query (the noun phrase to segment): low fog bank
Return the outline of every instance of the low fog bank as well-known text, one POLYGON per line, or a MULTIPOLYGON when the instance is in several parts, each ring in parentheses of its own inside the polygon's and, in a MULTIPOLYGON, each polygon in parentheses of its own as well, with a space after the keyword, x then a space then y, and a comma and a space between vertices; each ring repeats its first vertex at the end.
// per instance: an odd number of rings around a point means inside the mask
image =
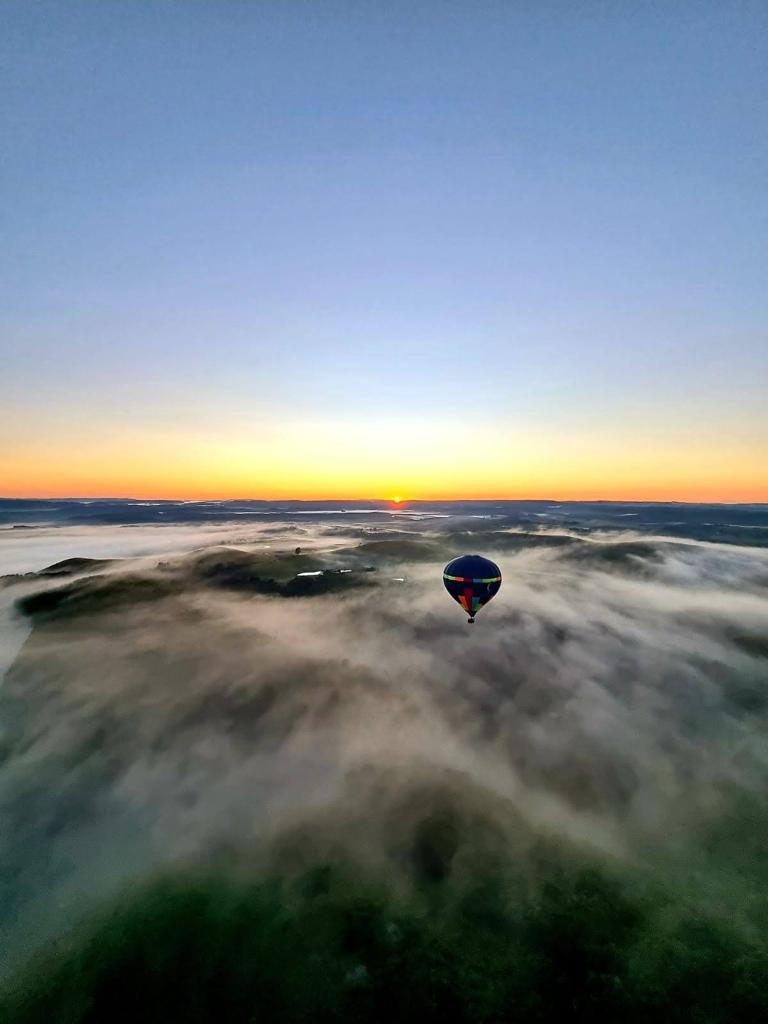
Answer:
POLYGON ((243 527, 266 525, 280 521, 290 523, 341 523, 365 520, 370 524, 400 523, 412 528, 432 525, 443 520, 464 524, 491 521, 503 528, 518 527, 528 531, 551 527, 585 533, 597 530, 620 531, 629 527, 638 532, 740 545, 768 547, 768 504, 719 504, 670 502, 560 501, 552 498, 535 500, 376 501, 352 499, 344 501, 275 501, 253 500, 196 501, 109 499, 89 499, 25 500, 0 498, 0 545, 17 534, 53 527, 88 528, 98 525, 116 527, 156 526, 164 530, 192 527, 217 529, 237 520, 243 527))
POLYGON ((44 526, 32 528, 0 530, 0 577, 37 571, 48 565, 67 559, 84 557, 102 559, 153 557, 159 555, 170 555, 219 544, 251 544, 259 542, 268 545, 286 533, 304 538, 305 543, 312 543, 318 532, 287 524, 242 524, 229 522, 199 525, 160 525, 146 526, 125 524, 93 526, 44 526))
POLYGON ((767 834, 768 557, 760 550, 628 535, 606 538, 513 533, 492 524, 432 524, 271 524, 274 533, 231 531, 164 556, 58 568, 56 574, 7 581, 0 595, 14 600, 13 621, 33 629, 0 689, 2 733, 0 871, 6 1013, 17 1020, 197 1019, 305 1019, 522 1020, 576 1019, 757 1020, 766 1011, 768 872, 762 838, 767 834), (476 549, 500 562, 505 584, 472 628, 442 588, 441 570, 448 557, 476 549))

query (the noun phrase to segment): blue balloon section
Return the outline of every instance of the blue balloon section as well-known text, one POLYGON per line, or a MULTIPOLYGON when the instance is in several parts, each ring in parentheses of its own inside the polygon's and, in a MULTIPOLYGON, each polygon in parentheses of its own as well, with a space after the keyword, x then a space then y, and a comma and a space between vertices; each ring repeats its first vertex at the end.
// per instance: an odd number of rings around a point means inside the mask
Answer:
POLYGON ((450 595, 462 606, 469 616, 469 622, 473 622, 476 612, 495 596, 501 586, 501 571, 495 563, 479 555, 464 555, 453 560, 445 568, 443 574, 444 584, 450 595))

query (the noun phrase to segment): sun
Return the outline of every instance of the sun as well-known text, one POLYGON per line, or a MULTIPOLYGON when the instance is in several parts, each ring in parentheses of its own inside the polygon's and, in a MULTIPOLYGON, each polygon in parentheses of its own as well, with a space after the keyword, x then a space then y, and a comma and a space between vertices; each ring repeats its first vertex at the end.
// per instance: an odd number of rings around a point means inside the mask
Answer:
POLYGON ((391 499, 394 504, 400 504, 403 500, 401 496, 395 496, 391 499))

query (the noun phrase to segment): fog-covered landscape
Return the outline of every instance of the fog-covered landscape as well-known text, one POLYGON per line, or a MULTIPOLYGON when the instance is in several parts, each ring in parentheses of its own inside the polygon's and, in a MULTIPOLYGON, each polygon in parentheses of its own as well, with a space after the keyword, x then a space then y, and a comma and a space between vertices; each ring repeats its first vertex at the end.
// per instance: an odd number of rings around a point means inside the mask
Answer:
POLYGON ((768 507, 555 502, 335 503, 0 502, 0 638, 6 671, 0 691, 2 833, 0 843, 3 1019, 18 1021, 590 1020, 757 1021, 768 1011, 767 737, 768 663, 768 507), (442 588, 444 563, 465 552, 480 552, 500 564, 503 589, 472 626, 442 588))

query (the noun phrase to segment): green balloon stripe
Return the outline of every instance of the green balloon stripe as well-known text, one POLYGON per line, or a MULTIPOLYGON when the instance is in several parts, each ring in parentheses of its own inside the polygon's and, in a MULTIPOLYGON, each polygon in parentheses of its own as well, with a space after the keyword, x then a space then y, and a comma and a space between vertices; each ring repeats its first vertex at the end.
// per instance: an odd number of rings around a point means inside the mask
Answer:
POLYGON ((501 582, 501 576, 486 578, 469 578, 453 576, 444 573, 444 579, 456 582, 477 583, 482 583, 501 582))

